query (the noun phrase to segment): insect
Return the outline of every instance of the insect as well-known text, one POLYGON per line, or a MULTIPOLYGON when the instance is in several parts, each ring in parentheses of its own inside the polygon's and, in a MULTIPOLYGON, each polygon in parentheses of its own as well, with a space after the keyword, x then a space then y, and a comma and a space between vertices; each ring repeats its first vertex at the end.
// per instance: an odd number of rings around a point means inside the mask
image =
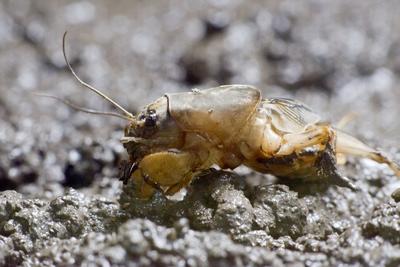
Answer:
POLYGON ((65 60, 71 72, 80 83, 105 98, 118 108, 124 114, 106 113, 80 108, 70 103, 65 103, 76 109, 96 114, 117 116, 129 121, 121 141, 129 155, 129 161, 124 170, 123 181, 133 179, 139 198, 150 198, 158 189, 167 195, 172 195, 188 185, 196 175, 216 164, 223 169, 233 169, 243 164, 259 172, 272 174, 278 177, 299 178, 312 181, 319 180, 354 189, 356 188, 349 179, 339 174, 336 167, 337 159, 350 155, 368 158, 380 163, 385 163, 400 177, 400 167, 379 152, 351 136, 323 121, 305 105, 294 100, 282 98, 262 98, 259 89, 248 85, 226 85, 204 90, 194 90, 190 92, 166 94, 147 106, 135 116, 99 91, 79 78, 68 62, 65 51, 65 35, 64 33, 63 48, 65 60))

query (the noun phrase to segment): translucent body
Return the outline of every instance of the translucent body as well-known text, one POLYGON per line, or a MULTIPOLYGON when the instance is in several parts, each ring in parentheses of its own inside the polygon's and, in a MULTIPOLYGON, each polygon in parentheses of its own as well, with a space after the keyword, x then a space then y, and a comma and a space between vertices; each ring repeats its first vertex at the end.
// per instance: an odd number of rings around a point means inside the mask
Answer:
POLYGON ((215 164, 224 169, 234 169, 242 163, 260 172, 273 174, 279 177, 298 178, 309 180, 321 180, 355 189, 348 179, 340 175, 336 169, 336 157, 350 154, 369 158, 382 163, 386 163, 400 176, 400 172, 398 166, 378 152, 352 137, 320 121, 319 117, 303 104, 289 99, 261 99, 261 94, 256 88, 244 85, 228 85, 195 92, 168 94, 149 105, 137 116, 137 120, 129 125, 126 130, 126 135, 122 140, 131 157, 131 167, 125 179, 134 178, 140 197, 148 198, 157 190, 161 190, 167 194, 173 194, 189 184, 193 177, 215 164))

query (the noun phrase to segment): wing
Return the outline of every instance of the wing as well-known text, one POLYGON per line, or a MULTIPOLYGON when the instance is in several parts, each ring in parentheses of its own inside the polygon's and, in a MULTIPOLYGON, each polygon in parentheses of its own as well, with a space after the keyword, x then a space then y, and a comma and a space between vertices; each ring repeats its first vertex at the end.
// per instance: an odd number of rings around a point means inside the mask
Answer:
POLYGON ((216 136, 222 141, 228 140, 242 128, 254 112, 261 100, 261 94, 259 90, 251 86, 245 85, 227 85, 199 91, 181 93, 167 94, 169 102, 169 113, 183 130, 197 132, 216 136))
POLYGON ((302 103, 295 100, 284 98, 271 98, 264 101, 264 106, 270 113, 272 123, 275 128, 283 132, 289 133, 293 133, 302 132, 308 125, 315 124, 321 121, 319 116, 312 111, 312 110, 302 103))

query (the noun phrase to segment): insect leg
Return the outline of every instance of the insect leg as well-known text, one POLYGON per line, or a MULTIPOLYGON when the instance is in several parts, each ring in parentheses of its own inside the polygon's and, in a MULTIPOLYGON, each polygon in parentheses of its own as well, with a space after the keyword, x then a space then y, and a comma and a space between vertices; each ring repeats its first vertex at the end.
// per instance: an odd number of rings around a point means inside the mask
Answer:
POLYGON ((329 126, 316 126, 302 133, 291 134, 287 134, 283 136, 282 145, 278 152, 277 151, 276 156, 280 156, 289 155, 296 151, 301 150, 307 147, 319 144, 326 144, 331 139, 332 133, 329 126))
POLYGON ((137 186, 143 188, 139 191, 140 197, 147 198, 149 197, 148 193, 152 192, 153 194, 155 189, 162 190, 168 194, 172 194, 178 191, 189 183, 198 164, 199 160, 196 154, 188 152, 176 151, 162 151, 164 152, 159 152, 148 155, 143 158, 139 165, 139 171, 134 174, 137 184, 137 186), (150 191, 148 187, 153 188, 150 191))
POLYGON ((189 185, 192 180, 194 173, 191 172, 186 175, 185 176, 181 181, 176 184, 171 186, 166 190, 165 194, 168 195, 173 195, 178 192, 183 188, 189 185))
POLYGON ((137 196, 142 199, 147 199, 151 197, 155 192, 158 188, 154 186, 149 182, 148 175, 143 172, 142 170, 138 169, 137 171, 133 173, 132 178, 133 176, 133 181, 135 185, 135 188, 137 196))
POLYGON ((147 174, 142 172, 141 174, 143 178, 143 181, 147 184, 158 190, 162 192, 164 192, 160 185, 152 180, 147 174))
POLYGON ((343 129, 352 121, 357 117, 357 114, 352 112, 345 114, 339 121, 336 125, 336 128, 339 129, 343 129))
POLYGON ((384 155, 380 152, 373 149, 369 147, 357 139, 341 131, 337 130, 336 152, 342 154, 368 158, 375 161, 379 163, 385 163, 393 170, 396 175, 400 177, 400 167, 394 162, 389 159, 384 155))
POLYGON ((137 169, 138 168, 138 164, 139 163, 135 162, 128 164, 125 160, 121 165, 122 173, 119 178, 119 180, 123 182, 123 184, 127 184, 127 183, 129 179, 132 175, 137 169))

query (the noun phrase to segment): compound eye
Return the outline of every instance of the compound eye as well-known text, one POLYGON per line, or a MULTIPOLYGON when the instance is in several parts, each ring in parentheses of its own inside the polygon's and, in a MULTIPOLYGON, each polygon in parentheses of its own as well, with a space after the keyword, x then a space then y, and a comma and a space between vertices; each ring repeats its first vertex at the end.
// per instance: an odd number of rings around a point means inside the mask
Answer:
POLYGON ((157 115, 155 111, 153 110, 149 110, 147 115, 145 119, 144 125, 147 127, 152 127, 156 126, 157 119, 157 115))

